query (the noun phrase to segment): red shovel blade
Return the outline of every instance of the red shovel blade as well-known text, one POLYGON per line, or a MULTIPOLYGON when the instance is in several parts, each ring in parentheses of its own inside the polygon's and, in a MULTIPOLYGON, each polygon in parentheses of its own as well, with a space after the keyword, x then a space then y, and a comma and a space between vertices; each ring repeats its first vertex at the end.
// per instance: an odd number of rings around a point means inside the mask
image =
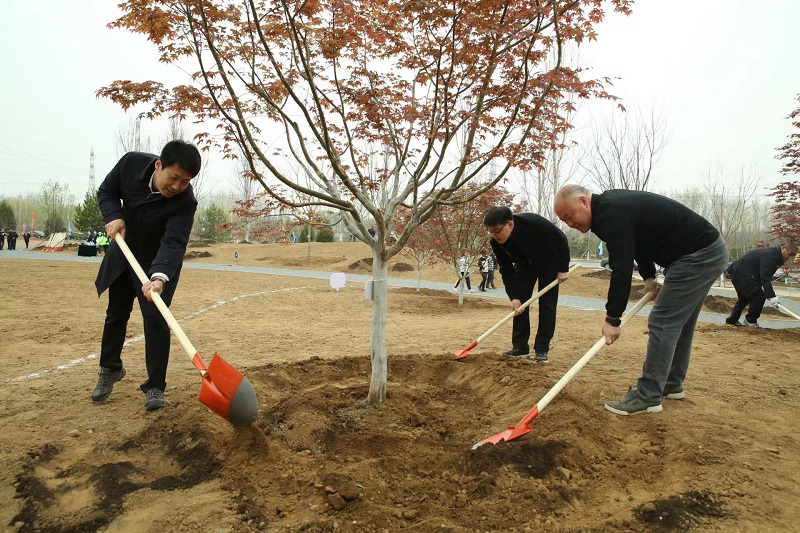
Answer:
MULTIPOLYGON (((236 369, 215 353, 212 358, 202 379, 198 400, 213 411, 233 424, 240 426, 249 426, 258 418, 258 410, 255 392, 249 381, 236 369)), ((199 360, 199 354, 194 357, 199 360)))
POLYGON ((524 435, 532 430, 530 424, 538 414, 538 405, 536 405, 516 426, 510 427, 506 430, 482 440, 478 442, 471 448, 473 451, 485 444, 489 443, 497 445, 502 441, 507 442, 524 435))
POLYGON ((475 340, 469 346, 462 350, 452 352, 455 356, 456 354, 456 359, 460 359, 469 355, 469 351, 476 346, 477 346, 478 342, 479 341, 475 340))

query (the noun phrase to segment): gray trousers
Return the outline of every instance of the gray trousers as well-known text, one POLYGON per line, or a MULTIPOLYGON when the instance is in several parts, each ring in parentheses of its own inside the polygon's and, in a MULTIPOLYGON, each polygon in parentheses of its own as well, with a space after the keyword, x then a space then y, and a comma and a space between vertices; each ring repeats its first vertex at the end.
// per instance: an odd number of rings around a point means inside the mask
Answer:
POLYGON ((686 376, 689 364, 695 326, 704 301, 711 287, 726 267, 729 255, 727 246, 720 236, 714 243, 692 254, 686 255, 669 265, 665 273, 665 280, 648 318, 648 339, 647 353, 637 388, 638 395, 642 400, 660 403, 664 389, 673 390, 680 388, 686 376))

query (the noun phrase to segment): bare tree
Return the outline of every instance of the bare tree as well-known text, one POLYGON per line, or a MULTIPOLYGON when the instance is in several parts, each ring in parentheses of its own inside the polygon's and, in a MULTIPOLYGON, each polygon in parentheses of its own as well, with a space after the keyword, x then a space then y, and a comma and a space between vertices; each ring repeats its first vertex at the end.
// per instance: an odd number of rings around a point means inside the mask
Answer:
POLYGON ((706 192, 709 221, 714 225, 726 241, 736 234, 751 214, 755 201, 756 193, 759 187, 760 179, 752 170, 740 169, 735 177, 726 174, 722 165, 718 164, 714 174, 709 170, 703 182, 703 187, 706 192))
POLYGON ((633 117, 619 105, 599 124, 595 121, 592 126, 592 137, 588 149, 581 158, 580 165, 588 174, 590 182, 600 191, 614 189, 647 190, 653 188, 652 173, 668 141, 665 117, 652 106, 644 111, 638 107, 633 117))

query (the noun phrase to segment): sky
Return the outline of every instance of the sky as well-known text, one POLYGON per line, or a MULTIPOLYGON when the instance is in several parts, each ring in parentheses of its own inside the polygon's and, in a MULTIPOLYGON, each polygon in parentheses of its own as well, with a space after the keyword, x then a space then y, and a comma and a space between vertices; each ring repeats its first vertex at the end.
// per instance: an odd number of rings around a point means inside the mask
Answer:
MULTIPOLYGON (((731 176, 746 168, 761 176, 762 192, 787 178, 780 175, 775 149, 785 143, 793 129, 786 116, 800 105, 794 98, 800 91, 800 35, 795 26, 800 17, 800 2, 793 0, 758 2, 739 0, 638 0, 630 17, 613 14, 598 28, 598 41, 581 48, 581 61, 596 76, 615 77, 612 91, 628 108, 657 106, 663 113, 670 139, 654 172, 657 191, 698 186, 705 175, 721 166, 731 176)), ((90 185, 90 151, 95 153, 95 186, 99 184, 121 155, 115 138, 132 118, 111 101, 95 97, 96 90, 116 80, 183 82, 186 74, 159 63, 156 49, 141 36, 105 27, 119 15, 115 0, 83 0, 77 3, 60 0, 4 0, 4 16, 0 18, 0 45, 5 52, 0 98, 0 198, 37 193, 50 178, 67 184, 79 202, 90 185)), ((215 153, 207 157, 205 187, 219 191, 228 189, 236 171, 215 153)), ((164 124, 143 124, 142 131, 156 137, 164 130, 164 124)))

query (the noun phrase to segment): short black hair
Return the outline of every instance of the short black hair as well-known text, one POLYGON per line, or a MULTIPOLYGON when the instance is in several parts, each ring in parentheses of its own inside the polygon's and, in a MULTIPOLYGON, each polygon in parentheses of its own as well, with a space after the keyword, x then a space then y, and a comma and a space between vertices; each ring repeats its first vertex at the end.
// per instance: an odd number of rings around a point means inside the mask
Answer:
POLYGON ((485 215, 483 223, 485 227, 490 227, 505 224, 513 220, 513 214, 510 208, 506 206, 494 206, 485 215))
POLYGON ((174 140, 167 143, 163 148, 159 158, 162 164, 162 168, 166 168, 176 164, 180 167, 185 170, 193 177, 197 176, 201 167, 201 157, 198 149, 193 144, 180 140, 174 140))

